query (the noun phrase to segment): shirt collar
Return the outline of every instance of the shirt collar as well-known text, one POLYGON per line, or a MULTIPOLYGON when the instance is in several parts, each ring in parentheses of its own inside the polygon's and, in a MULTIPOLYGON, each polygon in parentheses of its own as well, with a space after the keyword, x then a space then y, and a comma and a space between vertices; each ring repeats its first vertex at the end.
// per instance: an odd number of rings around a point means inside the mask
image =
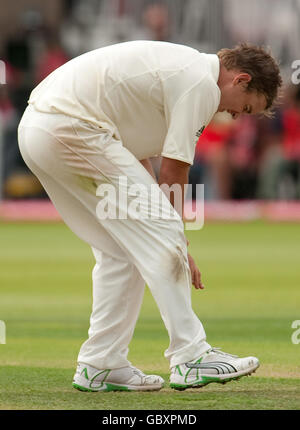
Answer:
POLYGON ((220 70, 220 64, 219 57, 215 54, 207 54, 209 58, 210 62, 212 75, 216 83, 218 82, 220 70))

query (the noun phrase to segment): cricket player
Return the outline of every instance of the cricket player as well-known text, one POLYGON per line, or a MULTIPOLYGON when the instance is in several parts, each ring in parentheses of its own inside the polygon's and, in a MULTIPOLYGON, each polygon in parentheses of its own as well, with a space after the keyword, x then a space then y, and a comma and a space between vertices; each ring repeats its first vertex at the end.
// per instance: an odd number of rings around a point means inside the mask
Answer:
POLYGON ((156 302, 170 339, 165 355, 170 364, 170 386, 176 390, 202 386, 212 382, 226 382, 254 372, 260 364, 256 357, 240 358, 212 347, 207 341, 203 326, 191 307, 191 284, 197 289, 202 289, 201 273, 187 250, 183 221, 179 210, 174 209, 174 196, 168 197, 159 186, 179 184, 181 192, 188 181, 189 166, 193 163, 196 140, 216 112, 228 111, 234 119, 243 114, 268 113, 277 95, 281 80, 278 66, 269 53, 259 47, 242 44, 232 49, 222 49, 217 55, 202 53, 187 46, 157 41, 132 41, 94 50, 73 59, 53 72, 32 91, 27 107, 19 126, 19 147, 25 162, 41 182, 64 221, 74 233, 92 247, 96 262, 93 272, 93 305, 88 335, 79 352, 77 369, 72 383, 75 388, 85 391, 144 390, 160 390, 165 382, 160 376, 145 374, 128 361, 128 346, 132 337, 147 283, 156 302), (148 158, 162 156, 159 178, 156 180, 148 158), (116 191, 107 193, 109 206, 115 216, 102 216, 104 189, 116 191), (134 216, 132 203, 137 196, 132 187, 139 192, 139 204, 142 217, 134 216), (173 214, 168 217, 151 215, 153 207, 163 214, 173 214), (149 206, 149 196, 154 189, 157 195, 149 206))

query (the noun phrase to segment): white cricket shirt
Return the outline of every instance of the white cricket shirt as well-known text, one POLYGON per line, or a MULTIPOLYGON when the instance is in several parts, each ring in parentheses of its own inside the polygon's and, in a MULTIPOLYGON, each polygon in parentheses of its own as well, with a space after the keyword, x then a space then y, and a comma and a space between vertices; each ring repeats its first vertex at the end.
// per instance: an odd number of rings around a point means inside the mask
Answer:
POLYGON ((29 101, 38 111, 61 113, 86 121, 100 127, 105 127, 114 135, 122 140, 124 146, 139 159, 160 155, 193 164, 195 147, 198 137, 217 111, 220 101, 220 91, 217 83, 219 75, 219 60, 217 55, 205 54, 187 46, 164 42, 152 41, 132 41, 97 49, 73 59, 54 71, 32 91, 29 101))

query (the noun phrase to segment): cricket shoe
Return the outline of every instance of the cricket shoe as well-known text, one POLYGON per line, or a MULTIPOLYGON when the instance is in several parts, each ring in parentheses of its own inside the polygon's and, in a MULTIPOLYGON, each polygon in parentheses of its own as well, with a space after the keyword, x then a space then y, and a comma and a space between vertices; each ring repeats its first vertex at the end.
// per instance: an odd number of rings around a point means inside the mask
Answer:
POLYGON ((255 357, 247 357, 243 358, 223 352, 218 348, 211 348, 196 360, 175 366, 171 369, 170 382, 170 387, 179 390, 183 390, 189 388, 195 388, 204 386, 212 382, 224 383, 241 378, 243 376, 249 375, 254 372, 259 366, 259 360, 255 357))
POLYGON ((100 370, 86 364, 78 363, 75 375, 73 381, 73 387, 82 391, 98 392, 119 391, 153 391, 160 390, 164 384, 164 380, 160 376, 154 375, 146 375, 140 370, 132 366, 125 367, 117 369, 108 369, 100 370))

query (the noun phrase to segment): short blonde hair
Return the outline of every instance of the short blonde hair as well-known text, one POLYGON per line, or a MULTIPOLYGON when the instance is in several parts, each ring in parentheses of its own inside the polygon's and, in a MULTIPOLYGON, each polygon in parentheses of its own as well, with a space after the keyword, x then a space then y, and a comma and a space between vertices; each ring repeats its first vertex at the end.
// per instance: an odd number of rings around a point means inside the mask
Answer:
POLYGON ((282 85, 282 79, 280 73, 279 65, 272 56, 269 50, 268 51, 262 47, 245 43, 240 43, 232 49, 225 48, 220 50, 217 54, 222 64, 228 70, 237 70, 250 75, 252 79, 248 84, 247 91, 251 92, 255 91, 265 96, 267 103, 266 109, 271 115, 271 108, 279 96, 279 90, 282 85))

